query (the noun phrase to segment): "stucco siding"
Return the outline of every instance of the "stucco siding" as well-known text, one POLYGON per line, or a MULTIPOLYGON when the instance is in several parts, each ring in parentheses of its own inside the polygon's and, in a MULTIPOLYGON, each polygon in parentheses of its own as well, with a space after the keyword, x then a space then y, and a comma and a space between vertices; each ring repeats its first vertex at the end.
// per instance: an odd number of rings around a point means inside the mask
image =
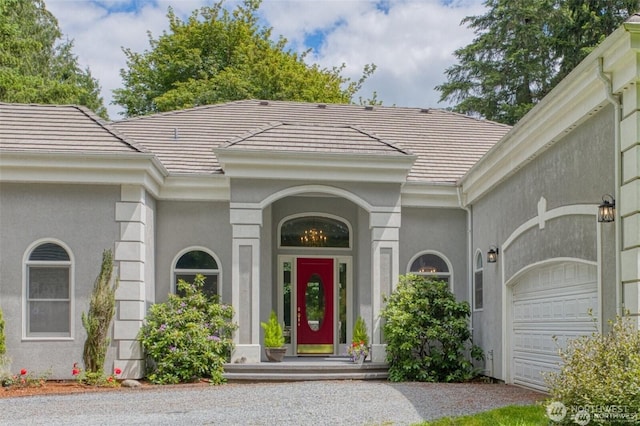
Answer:
POLYGON ((400 231, 400 274, 407 274, 411 260, 419 253, 427 251, 437 252, 446 257, 452 266, 453 292, 458 300, 468 300, 467 243, 467 212, 462 209, 432 209, 410 208, 404 207, 402 211, 402 225, 400 231))
POLYGON ((330 189, 334 188, 348 192, 356 196, 372 206, 381 206, 394 207, 399 205, 400 189, 400 185, 393 183, 387 184, 359 182, 335 182, 325 183, 311 180, 307 181, 262 180, 248 179, 233 179, 231 182, 231 202, 252 203, 259 203, 277 193, 283 191, 287 191, 293 188, 309 186, 325 186, 330 189))
MULTIPOLYGON (((5 318, 8 355, 14 360, 14 369, 25 368, 36 375, 51 371, 51 378, 71 378, 71 368, 74 362, 82 363, 82 352, 86 334, 81 322, 81 313, 87 311, 91 292, 101 264, 103 249, 113 249, 119 234, 119 227, 115 220, 115 206, 120 196, 120 186, 103 186, 3 183, 0 187, 0 285, 0 302, 5 318), (69 248, 73 261, 73 283, 72 340, 22 340, 23 314, 22 309, 24 269, 23 258, 30 245, 43 238, 61 242, 69 248)), ((107 359, 107 366, 113 361, 114 351, 110 349, 107 359)))
POLYGON ((166 301, 168 294, 173 291, 172 286, 172 271, 174 259, 182 251, 191 247, 204 247, 212 251, 220 261, 219 267, 222 274, 219 284, 222 290, 222 302, 231 303, 232 228, 230 224, 228 203, 220 202, 165 201, 161 200, 157 202, 156 215, 156 250, 155 269, 156 281, 156 302, 166 301))
MULTIPOLYGON (((493 360, 488 359, 486 367, 495 377, 503 379, 502 362, 502 304, 506 289, 504 285, 509 279, 529 265, 561 258, 578 259, 590 262, 602 262, 602 288, 607 294, 606 299, 615 298, 614 260, 609 253, 614 251, 614 228, 596 223, 595 212, 603 194, 614 193, 614 142, 613 111, 611 107, 606 107, 576 128, 473 205, 473 249, 482 251, 484 262, 484 310, 474 313, 474 341, 487 352, 493 350, 493 360), (486 264, 486 254, 491 245, 501 248, 496 264, 486 264), (599 250, 597 244, 599 226, 601 231, 602 246, 599 250), (547 212, 558 212, 557 216, 547 219, 547 212), (585 214, 581 206, 587 206, 593 214, 585 214)), ((613 304, 608 300, 603 306, 605 316, 612 315, 613 304)))

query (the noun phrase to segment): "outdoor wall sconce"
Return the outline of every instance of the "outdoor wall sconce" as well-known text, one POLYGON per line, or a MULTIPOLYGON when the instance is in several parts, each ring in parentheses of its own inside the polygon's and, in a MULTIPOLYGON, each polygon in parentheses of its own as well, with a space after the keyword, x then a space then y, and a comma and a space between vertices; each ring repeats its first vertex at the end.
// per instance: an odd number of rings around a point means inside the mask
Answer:
POLYGON ((598 222, 605 223, 613 222, 615 219, 615 199, 611 195, 607 194, 602 197, 602 202, 598 208, 598 222))
POLYGON ((488 252, 487 253, 487 262, 490 263, 496 263, 499 252, 499 249, 495 246, 490 246, 490 248, 488 252))

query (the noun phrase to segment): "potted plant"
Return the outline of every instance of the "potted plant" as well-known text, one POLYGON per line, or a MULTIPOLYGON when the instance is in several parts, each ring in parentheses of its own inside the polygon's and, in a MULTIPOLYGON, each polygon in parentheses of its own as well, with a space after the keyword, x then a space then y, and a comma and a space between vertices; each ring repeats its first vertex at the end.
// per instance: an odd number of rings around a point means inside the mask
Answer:
POLYGON ((268 360, 274 362, 281 362, 286 352, 286 348, 284 346, 285 341, 281 325, 279 324, 276 313, 272 310, 268 323, 261 322, 261 326, 265 331, 264 342, 266 355, 268 360))
POLYGON ((366 324, 363 318, 359 315, 354 325, 352 337, 352 343, 348 346, 347 351, 353 362, 356 362, 362 364, 369 355, 369 338, 366 324))

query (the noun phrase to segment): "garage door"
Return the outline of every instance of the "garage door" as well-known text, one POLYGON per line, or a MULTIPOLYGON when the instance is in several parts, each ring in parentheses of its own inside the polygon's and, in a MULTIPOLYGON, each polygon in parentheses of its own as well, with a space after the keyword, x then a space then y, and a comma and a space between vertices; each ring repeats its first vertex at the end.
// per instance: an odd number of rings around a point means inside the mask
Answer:
POLYGON ((512 288, 511 331, 511 374, 514 383, 542 390, 546 389, 543 376, 545 372, 557 371, 560 361, 558 354, 558 345, 565 346, 567 340, 581 335, 590 334, 595 330, 593 319, 598 317, 598 296, 595 266, 576 262, 564 262, 546 266, 541 266, 527 272, 517 280, 512 288), (552 337, 558 337, 557 344, 552 337), (588 314, 591 309, 594 315, 588 314))

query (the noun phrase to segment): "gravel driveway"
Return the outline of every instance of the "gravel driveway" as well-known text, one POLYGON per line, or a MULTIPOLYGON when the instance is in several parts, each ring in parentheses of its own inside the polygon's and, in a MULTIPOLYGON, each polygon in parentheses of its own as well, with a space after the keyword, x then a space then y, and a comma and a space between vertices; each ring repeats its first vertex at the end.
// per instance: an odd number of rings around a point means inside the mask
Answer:
POLYGON ((0 399, 0 424, 15 425, 242 425, 405 425, 441 417, 473 413, 511 404, 529 404, 544 398, 543 394, 513 386, 497 384, 454 384, 392 383, 381 381, 316 381, 310 382, 235 384, 213 387, 169 387, 157 389, 123 389, 119 391, 52 396, 41 396, 0 399))

